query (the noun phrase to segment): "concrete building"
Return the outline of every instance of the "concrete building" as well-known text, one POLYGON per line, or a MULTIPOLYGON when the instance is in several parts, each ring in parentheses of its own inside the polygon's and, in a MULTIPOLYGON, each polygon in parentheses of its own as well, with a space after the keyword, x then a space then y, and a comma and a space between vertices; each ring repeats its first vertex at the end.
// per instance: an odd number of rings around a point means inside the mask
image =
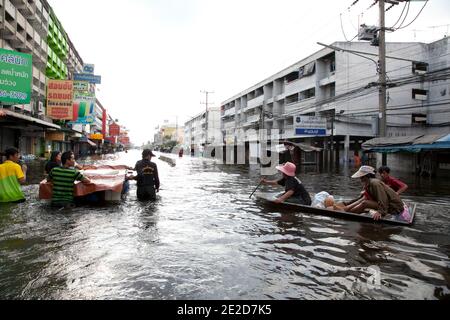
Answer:
POLYGON ((190 150, 191 154, 197 153, 202 154, 204 151, 205 146, 215 146, 223 144, 221 131, 220 108, 209 108, 207 112, 203 112, 197 115, 185 123, 184 128, 184 147, 190 150))
MULTIPOLYGON (((59 20, 46 0, 0 0, 0 48, 25 53, 32 55, 32 94, 30 104, 24 105, 13 105, 0 101, 0 149, 4 150, 7 146, 16 146, 25 154, 48 155, 51 150, 80 150, 79 143, 93 146, 86 136, 96 132, 106 133, 103 118, 107 115, 104 109, 97 100, 95 124, 89 125, 76 125, 71 128, 62 122, 56 123, 46 115, 46 85, 48 79, 73 79, 73 74, 82 72, 84 63, 59 20)), ((95 92, 95 87, 91 84, 93 92, 95 92)))
MULTIPOLYGON (((291 66, 228 99, 221 104, 222 131, 226 145, 244 146, 246 151, 252 158, 252 148, 248 145, 258 142, 258 135, 254 134, 255 129, 271 129, 268 139, 288 139, 295 142, 304 142, 326 149, 334 149, 335 158, 343 162, 351 158, 354 151, 360 151, 362 143, 378 134, 378 115, 379 111, 377 61, 378 48, 364 42, 334 42, 334 47, 361 52, 373 53, 365 58, 347 51, 335 50, 328 47, 314 53, 291 66), (305 130, 299 130, 299 118, 306 116, 314 116, 326 123, 326 130, 318 134, 304 134, 305 130)), ((387 60, 388 91, 387 112, 387 135, 391 137, 418 134, 446 133, 450 131, 450 82, 449 78, 450 54, 449 38, 428 44, 420 43, 387 43, 386 48, 387 60)))

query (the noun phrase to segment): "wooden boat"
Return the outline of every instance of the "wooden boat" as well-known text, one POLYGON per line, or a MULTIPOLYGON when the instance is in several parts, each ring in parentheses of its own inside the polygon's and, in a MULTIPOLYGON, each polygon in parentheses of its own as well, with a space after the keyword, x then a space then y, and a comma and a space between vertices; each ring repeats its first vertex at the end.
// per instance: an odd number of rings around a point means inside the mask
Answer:
MULTIPOLYGON (((371 212, 367 212, 360 214, 313 207, 299 204, 293 202, 289 202, 289 199, 281 204, 274 203, 274 200, 282 194, 279 193, 262 193, 262 192, 255 194, 257 201, 265 204, 292 209, 298 211, 308 213, 316 214, 339 217, 340 218, 346 218, 373 221, 373 216, 371 212)), ((408 206, 409 214, 408 220, 403 219, 401 215, 387 215, 379 220, 377 221, 391 224, 406 225, 412 225, 416 211, 416 205, 404 204, 408 206)), ((341 202, 347 200, 339 197, 334 197, 336 202, 341 202)), ((314 194, 312 194, 310 198, 314 199, 314 194)))
MULTIPOLYGON (((127 166, 121 165, 112 166, 106 165, 101 166, 90 166, 83 170, 79 170, 82 174, 90 179, 92 183, 86 184, 76 181, 74 188, 74 194, 75 202, 118 202, 122 200, 122 195, 127 192, 127 181, 124 180, 127 173, 127 166)), ((40 183, 39 190, 39 199, 50 200, 52 195, 52 184, 45 179, 40 183)))

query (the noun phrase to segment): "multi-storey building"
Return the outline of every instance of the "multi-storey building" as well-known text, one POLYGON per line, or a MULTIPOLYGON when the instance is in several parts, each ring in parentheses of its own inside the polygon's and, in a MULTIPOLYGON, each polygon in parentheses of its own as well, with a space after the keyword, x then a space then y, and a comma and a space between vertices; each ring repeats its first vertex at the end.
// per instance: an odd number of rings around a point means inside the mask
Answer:
MULTIPOLYGON (((48 79, 73 79, 75 73, 82 73, 84 63, 54 12, 46 0, 0 0, 0 48, 25 53, 32 54, 32 94, 30 104, 26 105, 12 105, 0 102, 0 149, 2 150, 8 146, 18 146, 24 154, 44 155, 55 149, 63 151, 74 147, 75 143, 84 143, 91 147, 92 142, 86 139, 79 139, 90 133, 101 132, 105 134, 104 118, 107 113, 97 100, 95 124, 89 125, 76 125, 72 128, 68 128, 62 123, 55 124, 51 119, 46 116, 46 84, 48 79)), ((91 85, 91 90, 95 90, 95 86, 91 85)))
POLYGON ((191 153, 199 152, 203 152, 205 145, 221 145, 222 143, 220 116, 220 108, 209 108, 207 112, 203 112, 197 115, 185 123, 184 128, 184 147, 190 149, 191 153))
MULTIPOLYGON (((269 139, 288 139, 292 141, 305 142, 328 149, 333 141, 334 148, 342 160, 348 160, 351 150, 359 150, 363 141, 378 135, 379 102, 378 97, 378 48, 364 42, 338 42, 321 50, 234 96, 223 102, 221 107, 222 131, 226 145, 244 145, 248 153, 248 144, 257 142, 260 137, 256 134, 241 134, 256 129, 269 129, 269 139), (327 130, 320 135, 305 135, 297 122, 300 116, 317 116, 327 122, 327 130), (371 53, 362 57, 360 52, 371 53)), ((387 66, 388 88, 387 115, 387 136, 402 136, 414 134, 421 134, 445 133, 450 131, 450 83, 449 76, 450 52, 449 39, 445 38, 430 44, 416 43, 387 43, 387 66)))

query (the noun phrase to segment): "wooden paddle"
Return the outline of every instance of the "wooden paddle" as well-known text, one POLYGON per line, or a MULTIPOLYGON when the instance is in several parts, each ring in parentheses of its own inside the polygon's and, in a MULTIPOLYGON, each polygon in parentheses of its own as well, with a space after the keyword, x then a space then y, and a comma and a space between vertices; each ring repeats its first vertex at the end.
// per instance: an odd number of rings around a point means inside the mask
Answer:
POLYGON ((249 197, 249 200, 252 196, 257 190, 262 183, 262 181, 260 181, 256 188, 254 190, 249 197))

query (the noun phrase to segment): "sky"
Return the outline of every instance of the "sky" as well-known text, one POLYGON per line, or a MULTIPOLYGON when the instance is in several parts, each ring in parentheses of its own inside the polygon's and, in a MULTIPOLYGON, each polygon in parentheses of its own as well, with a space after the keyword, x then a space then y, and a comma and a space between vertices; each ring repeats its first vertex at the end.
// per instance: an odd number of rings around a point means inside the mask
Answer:
MULTIPOLYGON (((130 130, 131 141, 137 145, 153 140, 155 128, 166 120, 181 126, 188 120, 205 110, 205 94, 200 91, 209 91, 209 107, 218 107, 226 100, 321 49, 317 42, 329 44, 353 39, 357 33, 357 25, 378 25, 378 5, 371 7, 375 0, 359 0, 353 5, 354 0, 188 0, 48 0, 54 11, 84 62, 95 65, 95 74, 102 76, 102 84, 97 86, 97 97, 113 118, 130 130)), ((419 15, 425 1, 416 1, 410 3, 404 26, 415 20, 409 27, 387 34, 386 41, 415 41, 428 43, 450 35, 450 0, 429 0, 419 15)), ((393 26, 399 19, 405 4, 399 4, 386 12, 386 26, 393 26)))

